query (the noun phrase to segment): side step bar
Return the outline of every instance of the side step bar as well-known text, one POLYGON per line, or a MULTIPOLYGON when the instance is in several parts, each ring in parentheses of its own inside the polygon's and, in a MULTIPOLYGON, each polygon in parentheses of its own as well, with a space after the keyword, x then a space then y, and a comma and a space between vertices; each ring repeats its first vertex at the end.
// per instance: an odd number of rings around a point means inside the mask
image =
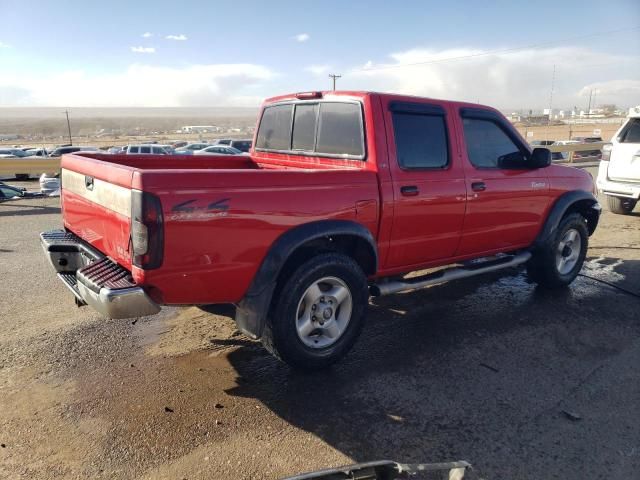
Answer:
POLYGON ((388 295, 418 289, 459 279, 470 277, 489 272, 516 266, 527 262, 531 257, 531 252, 523 252, 513 255, 507 255, 487 260, 468 262, 465 266, 445 269, 419 277, 403 280, 397 280, 377 283, 370 286, 370 293, 373 297, 388 295))

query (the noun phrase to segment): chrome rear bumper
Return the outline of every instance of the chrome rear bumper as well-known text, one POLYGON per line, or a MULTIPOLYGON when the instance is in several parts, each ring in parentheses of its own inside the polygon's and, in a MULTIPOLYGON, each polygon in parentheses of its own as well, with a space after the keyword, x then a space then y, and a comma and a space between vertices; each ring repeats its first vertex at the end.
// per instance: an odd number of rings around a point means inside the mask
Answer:
POLYGON ((41 243, 52 266, 65 285, 74 295, 78 304, 87 304, 106 317, 118 319, 157 314, 161 308, 145 292, 142 288, 134 283, 130 273, 72 233, 61 230, 40 233, 41 243))

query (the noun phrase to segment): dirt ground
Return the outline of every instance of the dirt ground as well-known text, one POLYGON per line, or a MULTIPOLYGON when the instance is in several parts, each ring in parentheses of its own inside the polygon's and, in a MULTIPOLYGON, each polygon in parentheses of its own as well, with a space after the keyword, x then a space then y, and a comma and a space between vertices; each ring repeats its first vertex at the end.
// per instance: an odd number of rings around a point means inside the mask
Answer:
POLYGON ((332 370, 314 375, 294 373, 236 330, 233 321, 222 312, 212 313, 195 307, 166 309, 160 315, 133 320, 105 320, 87 307, 79 310, 46 261, 39 244, 38 232, 61 225, 57 198, 0 203, 0 478, 193 479, 276 478, 327 466, 387 458, 402 462, 432 462, 464 459, 472 463, 482 479, 550 479, 637 478, 640 465, 640 215, 618 216, 604 211, 582 274, 568 290, 549 292, 535 288, 520 269, 371 301, 364 333, 350 355, 332 370))

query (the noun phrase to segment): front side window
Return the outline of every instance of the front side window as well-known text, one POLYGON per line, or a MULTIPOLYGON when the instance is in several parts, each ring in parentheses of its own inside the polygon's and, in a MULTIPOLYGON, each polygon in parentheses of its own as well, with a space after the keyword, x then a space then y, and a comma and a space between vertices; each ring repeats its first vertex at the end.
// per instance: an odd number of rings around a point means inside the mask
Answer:
POLYGON ((473 166, 480 168, 497 168, 499 159, 503 157, 514 155, 520 155, 520 149, 511 139, 501 127, 491 120, 472 118, 463 118, 463 125, 468 157, 473 166))
POLYGON ((444 168, 448 163, 448 156, 447 135, 444 115, 432 115, 397 112, 393 112, 393 122, 397 160, 401 168, 406 169, 433 168, 444 168))
POLYGON ((140 153, 144 154, 148 154, 151 153, 151 149, 152 148, 143 146, 144 147, 140 147, 140 153))
POLYGON ((130 147, 130 153, 135 154, 139 152, 139 148, 137 147, 130 147))
POLYGON ((276 105, 265 108, 261 120, 257 138, 257 147, 272 150, 289 150, 291 139, 291 118, 292 104, 276 105))

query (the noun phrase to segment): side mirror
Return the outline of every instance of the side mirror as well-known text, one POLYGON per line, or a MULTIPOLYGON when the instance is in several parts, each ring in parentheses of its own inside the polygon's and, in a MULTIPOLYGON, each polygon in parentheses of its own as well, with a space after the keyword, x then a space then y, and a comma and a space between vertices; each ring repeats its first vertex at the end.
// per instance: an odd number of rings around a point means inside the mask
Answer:
POLYGON ((530 169, 536 169, 543 168, 547 167, 551 165, 552 156, 550 151, 546 148, 534 148, 530 157, 527 163, 530 169))

